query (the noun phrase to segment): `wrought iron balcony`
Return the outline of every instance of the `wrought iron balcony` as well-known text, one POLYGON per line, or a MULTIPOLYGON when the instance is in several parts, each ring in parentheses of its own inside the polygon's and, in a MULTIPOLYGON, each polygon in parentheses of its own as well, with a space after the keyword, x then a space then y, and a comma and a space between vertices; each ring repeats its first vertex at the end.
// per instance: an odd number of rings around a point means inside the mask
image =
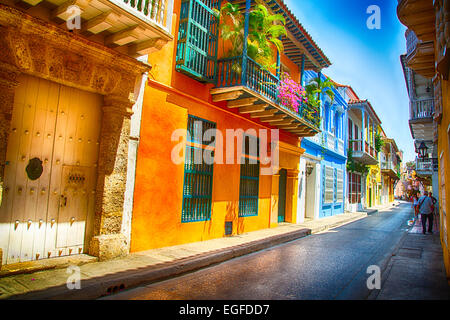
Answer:
POLYGON ((301 103, 297 112, 293 107, 282 105, 278 98, 278 88, 280 84, 280 79, 276 76, 249 57, 238 56, 235 57, 219 59, 217 63, 216 82, 216 88, 212 89, 213 101, 228 101, 228 108, 239 108, 240 113, 250 113, 253 118, 259 118, 263 122, 267 122, 273 125, 302 137, 313 136, 320 132, 320 112, 307 103, 301 103))
POLYGON ((369 145, 367 141, 357 140, 349 140, 349 146, 352 150, 352 155, 355 160, 367 165, 374 165, 378 164, 378 154, 373 146, 369 145))

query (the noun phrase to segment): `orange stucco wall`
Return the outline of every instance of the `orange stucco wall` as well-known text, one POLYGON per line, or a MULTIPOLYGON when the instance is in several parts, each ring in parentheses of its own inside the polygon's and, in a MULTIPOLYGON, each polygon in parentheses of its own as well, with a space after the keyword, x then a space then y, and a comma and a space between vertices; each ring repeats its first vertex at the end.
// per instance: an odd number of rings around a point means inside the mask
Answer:
MULTIPOLYGON (((278 197, 278 176, 260 176, 259 189, 258 216, 242 218, 238 218, 239 199, 240 164, 215 164, 213 171, 212 210, 210 221, 182 223, 181 218, 184 175, 184 163, 176 164, 171 159, 172 151, 181 141, 171 141, 172 133, 178 129, 186 129, 189 114, 214 122, 224 135, 226 129, 271 129, 265 124, 259 122, 247 115, 238 114, 238 110, 226 108, 225 103, 212 103, 210 92, 212 84, 204 84, 175 71, 176 35, 175 40, 166 44, 162 50, 149 55, 149 63, 153 66, 149 76, 149 81, 145 89, 139 147, 137 161, 131 239, 131 252, 223 237, 225 230, 225 221, 233 221, 233 235, 271 227, 277 225, 276 221, 278 197)), ((292 177, 288 179, 286 209, 286 221, 295 222, 297 191, 296 171, 298 167, 300 154, 280 150, 280 166, 289 170, 292 177)), ((280 141, 299 150, 300 139, 292 134, 280 131, 280 141)), ((178 15, 174 15, 173 24, 174 36, 178 31, 178 15)), ((294 71, 299 71, 297 67, 282 57, 282 61, 294 71)), ((175 11, 179 10, 181 1, 175 0, 175 11)))

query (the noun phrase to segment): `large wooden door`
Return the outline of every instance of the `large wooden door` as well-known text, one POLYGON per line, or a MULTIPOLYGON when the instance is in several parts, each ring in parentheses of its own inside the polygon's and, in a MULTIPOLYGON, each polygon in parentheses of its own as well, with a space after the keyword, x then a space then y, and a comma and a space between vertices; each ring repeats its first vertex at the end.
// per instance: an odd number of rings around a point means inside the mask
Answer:
POLYGON ((86 223, 93 214, 96 167, 98 156, 98 143, 101 119, 101 96, 57 84, 49 81, 28 76, 22 76, 16 92, 6 159, 3 200, 0 209, 0 246, 4 250, 3 261, 13 263, 80 253, 83 251, 86 223))

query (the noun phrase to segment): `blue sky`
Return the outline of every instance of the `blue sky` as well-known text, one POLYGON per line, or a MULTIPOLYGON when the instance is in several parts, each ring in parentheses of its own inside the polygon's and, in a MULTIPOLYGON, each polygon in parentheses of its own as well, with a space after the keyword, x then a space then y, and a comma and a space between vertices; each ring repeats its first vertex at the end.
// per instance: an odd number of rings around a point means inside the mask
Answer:
POLYGON ((361 99, 368 99, 374 108, 382 122, 382 126, 388 137, 394 138, 399 148, 404 151, 404 161, 414 160, 415 156, 413 142, 408 124, 409 114, 409 103, 406 86, 400 61, 400 55, 406 52, 406 43, 404 35, 406 28, 399 21, 396 14, 397 1, 393 0, 378 1, 372 0, 286 0, 284 1, 333 64, 322 72, 339 83, 351 85, 361 99), (371 15, 365 12, 370 5, 377 5, 381 10, 381 29, 370 30, 367 26, 366 21, 371 15))

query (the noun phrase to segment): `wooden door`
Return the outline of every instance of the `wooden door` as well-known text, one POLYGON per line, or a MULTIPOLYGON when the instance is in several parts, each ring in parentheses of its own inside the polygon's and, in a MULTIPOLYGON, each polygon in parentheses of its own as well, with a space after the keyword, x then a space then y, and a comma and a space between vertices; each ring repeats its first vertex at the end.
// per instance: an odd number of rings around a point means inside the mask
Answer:
POLYGON ((287 174, 287 170, 285 169, 281 169, 279 173, 279 193, 278 214, 278 222, 284 222, 285 220, 286 197, 286 188, 287 174))
MULTIPOLYGON (((71 237, 79 238, 84 235, 85 223, 93 213, 93 187, 95 179, 95 170, 98 154, 98 143, 101 115, 100 109, 101 97, 96 95, 60 85, 49 81, 28 76, 22 76, 16 92, 6 159, 3 200, 0 209, 0 245, 4 252, 3 261, 9 264, 18 262, 34 260, 81 252, 72 248, 70 253, 67 248, 73 246, 83 247, 83 241, 57 243, 57 234, 66 232, 71 237), (64 183, 62 176, 62 166, 88 167, 86 177, 83 200, 75 201, 72 211, 69 215, 76 232, 69 228, 59 228, 59 221, 65 220, 60 215, 61 196, 64 192, 61 187, 64 183), (84 221, 82 225, 74 221, 84 221)), ((61 215, 66 214, 67 210, 62 210, 61 215)))

